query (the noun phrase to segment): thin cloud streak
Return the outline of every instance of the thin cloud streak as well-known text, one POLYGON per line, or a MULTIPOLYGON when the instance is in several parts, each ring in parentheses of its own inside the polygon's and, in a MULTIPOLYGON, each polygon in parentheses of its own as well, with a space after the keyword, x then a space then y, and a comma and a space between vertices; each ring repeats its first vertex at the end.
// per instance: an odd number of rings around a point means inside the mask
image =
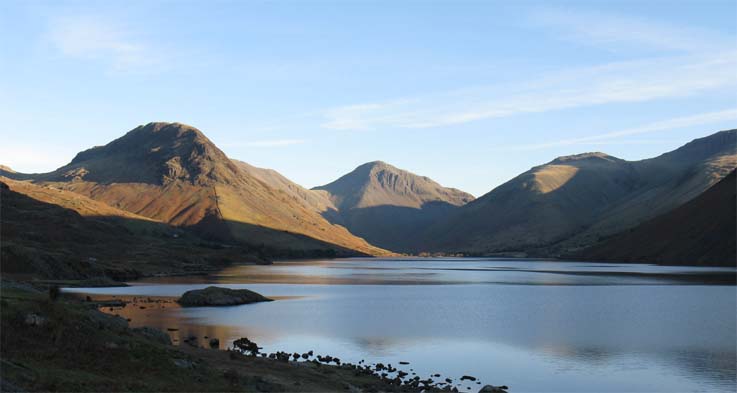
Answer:
POLYGON ((598 145, 605 144, 605 142, 629 136, 640 135, 694 126, 699 126, 717 122, 728 121, 737 121, 737 108, 711 112, 676 118, 655 122, 640 126, 606 133, 592 136, 554 141, 544 143, 504 147, 505 149, 522 150, 528 151, 546 149, 556 147, 574 145, 594 144, 598 145))
POLYGON ((737 52, 725 52, 704 57, 671 58, 640 62, 612 64, 579 70, 577 78, 571 78, 572 70, 567 70, 557 75, 546 75, 529 84, 523 91, 501 92, 492 88, 468 89, 468 93, 448 92, 428 97, 405 98, 365 104, 352 105, 328 109, 324 114, 323 128, 338 130, 367 130, 381 128, 428 128, 463 124, 480 120, 614 103, 631 103, 690 96, 709 91, 737 86, 737 52))
POLYGON ((592 12, 580 12, 551 8, 542 8, 531 12, 528 20, 534 29, 544 29, 547 33, 597 46, 606 51, 619 49, 623 46, 645 48, 655 57, 624 62, 603 64, 577 69, 571 68, 540 76, 532 81, 518 81, 517 88, 480 87, 444 92, 438 94, 340 106, 324 111, 322 128, 338 130, 368 130, 380 128, 427 128, 458 125, 481 120, 607 104, 640 102, 685 97, 737 86, 737 56, 733 37, 721 35, 711 31, 664 24, 656 21, 592 12))

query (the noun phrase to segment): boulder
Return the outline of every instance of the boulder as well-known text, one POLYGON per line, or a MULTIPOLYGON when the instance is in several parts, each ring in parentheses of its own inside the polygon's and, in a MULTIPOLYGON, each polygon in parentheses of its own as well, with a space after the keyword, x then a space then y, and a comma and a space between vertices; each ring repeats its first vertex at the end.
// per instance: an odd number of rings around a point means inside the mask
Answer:
POLYGON ((46 318, 40 315, 32 313, 28 313, 25 317, 24 323, 29 326, 41 326, 45 324, 47 320, 46 318))
POLYGON ((166 333, 158 329, 149 327, 141 327, 132 329, 133 331, 138 333, 152 340, 160 343, 166 345, 171 345, 171 340, 170 336, 166 333))
POLYGON ((508 386, 502 386, 484 385, 479 392, 480 393, 507 393, 508 386))
POLYGON ((184 307, 211 306, 226 306, 237 305, 268 301, 273 301, 255 292, 245 289, 239 289, 237 290, 226 288, 211 286, 204 289, 187 291, 178 299, 178 303, 184 307))
POLYGON ((191 369, 195 367, 195 363, 191 361, 186 359, 173 359, 174 365, 180 368, 189 369, 191 369))
POLYGON ((105 346, 106 349, 118 349, 119 347, 119 345, 117 343, 113 342, 106 342, 104 346, 105 346))

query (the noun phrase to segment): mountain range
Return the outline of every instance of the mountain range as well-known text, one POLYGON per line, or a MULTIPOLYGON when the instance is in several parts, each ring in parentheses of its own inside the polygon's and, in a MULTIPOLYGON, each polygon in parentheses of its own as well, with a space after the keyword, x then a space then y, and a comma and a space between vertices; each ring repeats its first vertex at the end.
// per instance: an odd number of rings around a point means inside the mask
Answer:
POLYGON ((681 205, 702 193, 737 167, 737 130, 729 130, 692 141, 678 149, 655 158, 637 161, 627 161, 601 153, 587 153, 557 158, 549 163, 532 168, 449 215, 426 230, 413 247, 418 250, 462 252, 483 255, 515 252, 541 256, 557 255, 594 244, 601 238, 629 228, 681 205))
POLYGON ((381 255, 389 253, 353 235, 344 228, 330 223, 315 210, 307 207, 293 195, 280 188, 271 187, 229 158, 196 128, 178 123, 151 123, 136 128, 104 146, 93 147, 80 153, 68 164, 50 173, 29 175, 8 174, 8 177, 32 180, 35 184, 53 187, 78 194, 122 210, 179 227, 189 228, 206 239, 255 245, 263 244, 279 248, 301 250, 332 250, 341 255, 381 255))
MULTIPOLYGON (((288 256, 343 256, 358 255, 387 256, 396 253, 461 253, 467 255, 517 255, 538 256, 585 255, 585 250, 606 250, 604 243, 662 216, 679 209, 719 182, 737 167, 737 130, 722 131, 693 141, 678 149, 648 160, 628 161, 597 152, 560 157, 525 172, 478 198, 378 160, 364 164, 332 182, 312 189, 302 187, 277 172, 229 158, 198 129, 179 123, 151 123, 137 127, 110 143, 80 152, 70 163, 50 173, 24 174, 0 166, 0 177, 13 193, 70 210, 87 219, 115 219, 144 224, 149 232, 170 233, 181 230, 199 241, 250 250, 253 255, 288 256)), ((694 263, 735 265, 734 258, 702 258, 689 256, 694 263)), ((720 205, 713 210, 734 220, 734 211, 720 205)), ((694 215, 692 207, 679 215, 681 219, 694 215)), ((615 259, 630 261, 625 252, 615 259)), ((591 253, 598 259, 607 259, 600 253, 591 253)), ((700 226, 705 233, 714 227, 700 226)))

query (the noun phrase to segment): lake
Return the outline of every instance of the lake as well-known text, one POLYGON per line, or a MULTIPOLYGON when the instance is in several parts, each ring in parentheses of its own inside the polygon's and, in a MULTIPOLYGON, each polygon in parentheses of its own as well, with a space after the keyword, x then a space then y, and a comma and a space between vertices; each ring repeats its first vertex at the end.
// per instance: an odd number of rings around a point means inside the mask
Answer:
POLYGON ((401 368, 425 378, 436 372, 457 382, 462 375, 476 376, 482 384, 465 381, 460 391, 477 391, 483 384, 508 385, 511 392, 723 391, 734 392, 737 388, 737 288, 733 284, 736 268, 671 267, 637 264, 611 264, 494 258, 352 259, 277 262, 269 266, 234 266, 212 276, 155 278, 130 283, 131 287, 107 288, 73 288, 65 291, 104 295, 179 296, 185 291, 213 284, 235 288, 247 288, 278 300, 271 302, 220 308, 126 307, 118 313, 132 319, 131 326, 152 326, 167 330, 179 342, 188 335, 216 337, 225 343, 246 336, 270 352, 278 350, 327 354, 355 363, 361 360, 396 365, 401 361, 411 362, 401 368))

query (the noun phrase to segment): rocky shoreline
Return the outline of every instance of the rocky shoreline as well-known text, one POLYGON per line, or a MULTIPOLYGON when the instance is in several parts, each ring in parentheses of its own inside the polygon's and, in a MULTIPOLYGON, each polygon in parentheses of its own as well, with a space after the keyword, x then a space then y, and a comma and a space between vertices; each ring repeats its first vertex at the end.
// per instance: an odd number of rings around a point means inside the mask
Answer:
POLYGON ((444 378, 437 374, 422 378, 412 369, 409 361, 396 365, 364 362, 349 363, 335 356, 318 354, 313 351, 298 353, 279 351, 264 354, 257 344, 246 338, 237 339, 230 347, 218 337, 185 337, 180 341, 172 340, 170 334, 177 333, 175 328, 168 332, 145 326, 131 327, 128 319, 114 315, 126 308, 144 308, 179 307, 174 298, 130 297, 93 298, 87 295, 60 294, 54 287, 35 287, 25 283, 3 280, 0 290, 2 305, 2 372, 0 376, 3 391, 176 391, 331 392, 440 392, 479 391, 485 393, 506 392, 506 387, 483 385, 472 376, 464 376, 458 379, 444 378), (465 386, 470 380, 477 388, 465 386))
MULTIPOLYGON (((271 352, 262 352, 262 348, 250 340, 244 337, 237 340, 231 346, 220 337, 189 335, 181 335, 178 327, 172 326, 166 329, 168 334, 172 335, 172 343, 186 350, 191 348, 204 349, 219 349, 223 352, 227 352, 230 360, 261 359, 298 365, 302 367, 314 367, 320 371, 325 367, 334 367, 349 371, 354 375, 377 378, 382 383, 402 391, 487 392, 501 393, 508 391, 506 386, 483 385, 475 376, 465 375, 458 377, 443 376, 439 373, 433 373, 422 377, 412 366, 410 361, 401 361, 397 364, 371 363, 363 360, 353 363, 342 360, 337 356, 326 354, 318 354, 313 350, 302 352, 279 350, 271 352)), ((158 308, 181 307, 180 301, 175 297, 122 296, 100 297, 87 300, 96 305, 103 311, 116 316, 129 315, 123 311, 150 308, 158 308)))

